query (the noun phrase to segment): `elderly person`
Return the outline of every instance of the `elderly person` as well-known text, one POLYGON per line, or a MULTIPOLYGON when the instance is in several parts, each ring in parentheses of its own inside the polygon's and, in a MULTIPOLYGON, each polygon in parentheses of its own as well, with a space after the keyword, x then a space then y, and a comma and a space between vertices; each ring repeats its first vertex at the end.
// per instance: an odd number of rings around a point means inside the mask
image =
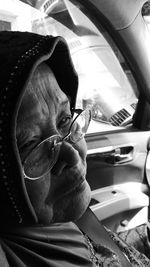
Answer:
MULTIPOLYGON (((95 244, 86 234, 82 233, 74 222, 84 214, 90 202, 90 188, 85 178, 86 174, 86 146, 84 138, 90 119, 90 113, 88 109, 84 111, 75 109, 75 102, 78 83, 78 79, 72 63, 67 45, 64 39, 60 37, 43 36, 25 32, 0 32, 0 62, 1 66, 0 81, 1 98, 0 113, 0 203, 1 217, 0 222, 1 226, 0 235, 0 260, 1 266, 23 267, 73 266, 122 266, 118 255, 112 250, 99 244, 95 244)), ((126 255, 132 266, 150 266, 150 262, 148 258, 131 247, 130 248, 120 239, 112 233, 109 233, 112 239, 126 255)))

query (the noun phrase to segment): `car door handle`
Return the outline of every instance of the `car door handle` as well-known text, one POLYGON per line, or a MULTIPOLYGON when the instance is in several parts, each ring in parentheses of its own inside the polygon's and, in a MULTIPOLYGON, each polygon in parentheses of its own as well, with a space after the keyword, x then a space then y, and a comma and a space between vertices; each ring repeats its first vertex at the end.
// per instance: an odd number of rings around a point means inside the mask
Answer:
POLYGON ((114 148, 113 146, 106 147, 93 149, 89 150, 88 151, 88 159, 97 160, 109 163, 110 164, 117 165, 125 163, 133 160, 133 158, 134 146, 130 145, 126 145, 128 146, 123 146, 114 148))
POLYGON ((114 164, 120 164, 128 162, 133 160, 133 146, 126 146, 124 147, 120 147, 115 149, 114 160, 114 164))

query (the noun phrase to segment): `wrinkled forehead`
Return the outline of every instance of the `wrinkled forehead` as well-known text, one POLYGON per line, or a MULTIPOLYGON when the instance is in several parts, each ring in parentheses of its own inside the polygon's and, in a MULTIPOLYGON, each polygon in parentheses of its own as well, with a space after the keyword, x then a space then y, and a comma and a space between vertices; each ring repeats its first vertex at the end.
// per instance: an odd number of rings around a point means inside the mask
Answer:
POLYGON ((32 115, 32 110, 33 112, 35 108, 38 108, 39 112, 43 112, 47 110, 51 110, 55 111, 55 113, 59 112, 59 108, 62 104, 63 103, 69 103, 68 97, 66 95, 61 89, 58 84, 56 78, 48 65, 44 63, 41 63, 36 69, 32 76, 31 80, 29 81, 22 99, 21 105, 19 110, 18 117, 30 109, 30 115, 32 115))
POLYGON ((62 91, 57 82, 57 78, 54 75, 52 71, 48 65, 44 63, 41 63, 36 69, 30 81, 29 81, 25 94, 27 98, 29 95, 33 95, 34 98, 39 102, 43 100, 46 101, 52 100, 53 103, 57 103, 59 104, 64 101, 68 99, 65 93, 62 91))

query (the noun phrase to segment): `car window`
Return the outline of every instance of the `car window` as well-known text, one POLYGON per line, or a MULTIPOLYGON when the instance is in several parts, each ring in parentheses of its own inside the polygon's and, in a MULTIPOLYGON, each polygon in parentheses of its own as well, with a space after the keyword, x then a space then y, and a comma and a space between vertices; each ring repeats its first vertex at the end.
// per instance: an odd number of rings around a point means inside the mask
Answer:
POLYGON ((150 0, 148 1, 143 5, 142 12, 143 17, 146 23, 147 27, 149 30, 150 33, 150 0))
POLYGON ((80 6, 73 3, 74 1, 65 0, 27 1, 30 5, 18 0, 6 0, 0 2, 0 30, 13 30, 30 31, 44 35, 50 34, 55 36, 60 35, 64 37, 69 45, 73 61, 77 72, 79 76, 79 86, 77 98, 77 107, 84 108, 89 107, 92 112, 92 120, 89 129, 89 133, 115 130, 132 125, 133 118, 138 100, 138 93, 137 86, 133 78, 132 74, 120 52, 113 42, 108 34, 103 28, 98 29, 90 19, 80 8, 80 6))

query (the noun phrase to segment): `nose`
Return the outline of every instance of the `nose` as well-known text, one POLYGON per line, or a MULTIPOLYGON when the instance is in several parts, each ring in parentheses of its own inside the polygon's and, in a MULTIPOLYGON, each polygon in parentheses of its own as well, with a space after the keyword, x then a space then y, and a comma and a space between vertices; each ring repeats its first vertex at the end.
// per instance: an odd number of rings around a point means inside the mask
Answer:
POLYGON ((63 141, 60 148, 59 155, 57 161, 52 170, 52 173, 59 176, 62 173, 63 169, 69 167, 67 168, 77 165, 80 159, 79 152, 69 143, 65 141, 63 141))

